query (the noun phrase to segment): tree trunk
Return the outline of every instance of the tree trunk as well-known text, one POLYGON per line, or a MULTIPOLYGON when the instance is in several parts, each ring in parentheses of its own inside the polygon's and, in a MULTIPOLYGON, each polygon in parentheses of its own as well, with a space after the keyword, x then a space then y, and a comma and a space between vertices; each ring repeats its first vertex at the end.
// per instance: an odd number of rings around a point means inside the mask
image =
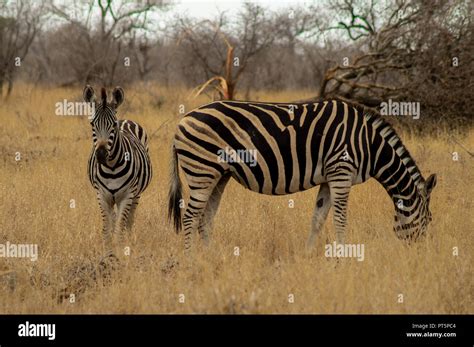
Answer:
POLYGON ((13 87, 13 79, 11 76, 8 80, 8 85, 7 89, 6 98, 8 98, 11 94, 13 87))

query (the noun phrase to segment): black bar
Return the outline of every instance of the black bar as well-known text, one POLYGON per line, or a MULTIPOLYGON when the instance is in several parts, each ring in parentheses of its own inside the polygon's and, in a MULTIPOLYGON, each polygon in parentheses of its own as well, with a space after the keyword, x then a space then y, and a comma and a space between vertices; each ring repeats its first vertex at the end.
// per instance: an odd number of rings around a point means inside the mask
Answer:
POLYGON ((251 339, 262 338, 266 345, 272 342, 281 342, 283 338, 290 339, 295 346, 300 344, 325 345, 333 341, 335 345, 357 343, 376 343, 381 346, 388 345, 407 345, 474 346, 473 315, 232 315, 52 315, 0 315, 0 347, 24 345, 44 345, 67 346, 73 343, 87 346, 102 343, 107 345, 129 343, 136 345, 138 341, 155 341, 162 346, 166 340, 181 343, 189 339, 193 344, 214 341, 223 346, 229 342, 247 345, 251 339), (20 327, 32 329, 30 324, 55 324, 55 333, 54 340, 44 337, 19 336, 20 327), (433 334, 452 334, 456 336, 439 336, 433 334), (406 336, 418 332, 423 336, 406 336))

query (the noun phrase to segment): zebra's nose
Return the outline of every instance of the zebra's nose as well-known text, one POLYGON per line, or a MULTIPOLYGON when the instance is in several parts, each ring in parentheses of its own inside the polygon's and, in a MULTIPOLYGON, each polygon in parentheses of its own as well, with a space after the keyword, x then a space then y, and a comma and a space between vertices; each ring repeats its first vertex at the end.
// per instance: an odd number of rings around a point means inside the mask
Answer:
POLYGON ((107 155, 108 157, 106 148, 101 146, 96 149, 96 157, 99 163, 105 165, 106 163, 107 157, 107 155))

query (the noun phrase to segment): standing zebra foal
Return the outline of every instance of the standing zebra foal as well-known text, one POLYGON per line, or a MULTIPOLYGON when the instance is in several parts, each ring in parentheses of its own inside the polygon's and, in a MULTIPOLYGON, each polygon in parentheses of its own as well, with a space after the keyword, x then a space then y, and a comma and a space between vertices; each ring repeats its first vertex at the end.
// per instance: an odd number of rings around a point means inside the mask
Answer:
POLYGON ((148 139, 145 130, 135 122, 128 120, 118 120, 116 116, 117 109, 124 99, 124 93, 121 87, 117 87, 112 91, 113 100, 108 103, 106 90, 102 87, 100 101, 96 102, 95 93, 92 87, 87 85, 82 93, 86 102, 95 104, 95 112, 91 120, 92 130, 93 146, 88 165, 90 182, 96 190, 103 220, 103 237, 106 254, 113 254, 112 232, 117 233, 121 239, 125 229, 131 229, 133 222, 133 217, 139 201, 140 195, 147 187, 152 177, 152 168, 148 151, 148 139))
POLYGON ((391 126, 380 117, 368 114, 344 102, 328 101, 317 103, 285 104, 252 102, 220 101, 199 107, 186 115, 179 123, 172 147, 171 182, 169 194, 169 218, 173 220, 177 233, 184 226, 185 240, 185 249, 189 249, 191 235, 197 231, 205 242, 224 189, 231 176, 249 190, 268 195, 284 195, 306 190, 320 185, 313 216, 308 248, 313 246, 332 205, 337 242, 343 244, 347 223, 347 207, 350 188, 373 177, 385 188, 393 201, 395 209, 394 231, 400 239, 415 239, 424 234, 432 216, 429 210, 430 195, 436 184, 436 175, 431 175, 425 181, 412 158, 391 126), (179 167, 183 170, 190 193, 183 216, 180 209, 182 185, 179 175, 179 167), (222 152, 234 154, 234 160, 222 160, 222 152))

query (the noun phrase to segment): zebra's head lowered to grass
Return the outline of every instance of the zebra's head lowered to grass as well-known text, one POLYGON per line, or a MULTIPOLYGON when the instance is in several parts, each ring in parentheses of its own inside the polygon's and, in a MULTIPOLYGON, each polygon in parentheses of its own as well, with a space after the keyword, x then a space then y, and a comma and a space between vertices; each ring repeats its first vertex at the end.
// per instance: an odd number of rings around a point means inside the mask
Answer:
POLYGON ((392 199, 395 209, 394 231, 399 239, 410 241, 415 241, 426 234, 427 228, 432 219, 429 207, 431 195, 437 181, 436 174, 431 174, 426 180, 408 150, 404 145, 392 126, 381 117, 370 114, 364 114, 365 119, 371 129, 372 136, 369 152, 371 156, 372 177, 376 179, 386 190, 392 199))
POLYGON ((115 139, 119 131, 119 123, 116 114, 118 106, 124 101, 124 93, 122 88, 118 87, 115 88, 112 93, 113 98, 111 102, 107 102, 107 93, 104 87, 101 91, 100 101, 96 101, 94 89, 88 85, 84 89, 83 94, 84 100, 89 103, 95 103, 95 112, 91 120, 93 135, 93 140, 95 152, 97 159, 100 164, 105 164, 109 155, 115 139))
POLYGON ((409 204, 405 205, 402 203, 396 203, 396 211, 394 227, 396 234, 400 239, 404 239, 410 241, 415 241, 421 237, 425 236, 428 224, 432 221, 432 215, 429 209, 430 199, 433 188, 436 186, 436 175, 432 174, 425 180, 422 179, 418 184, 412 197, 408 200, 409 204))

